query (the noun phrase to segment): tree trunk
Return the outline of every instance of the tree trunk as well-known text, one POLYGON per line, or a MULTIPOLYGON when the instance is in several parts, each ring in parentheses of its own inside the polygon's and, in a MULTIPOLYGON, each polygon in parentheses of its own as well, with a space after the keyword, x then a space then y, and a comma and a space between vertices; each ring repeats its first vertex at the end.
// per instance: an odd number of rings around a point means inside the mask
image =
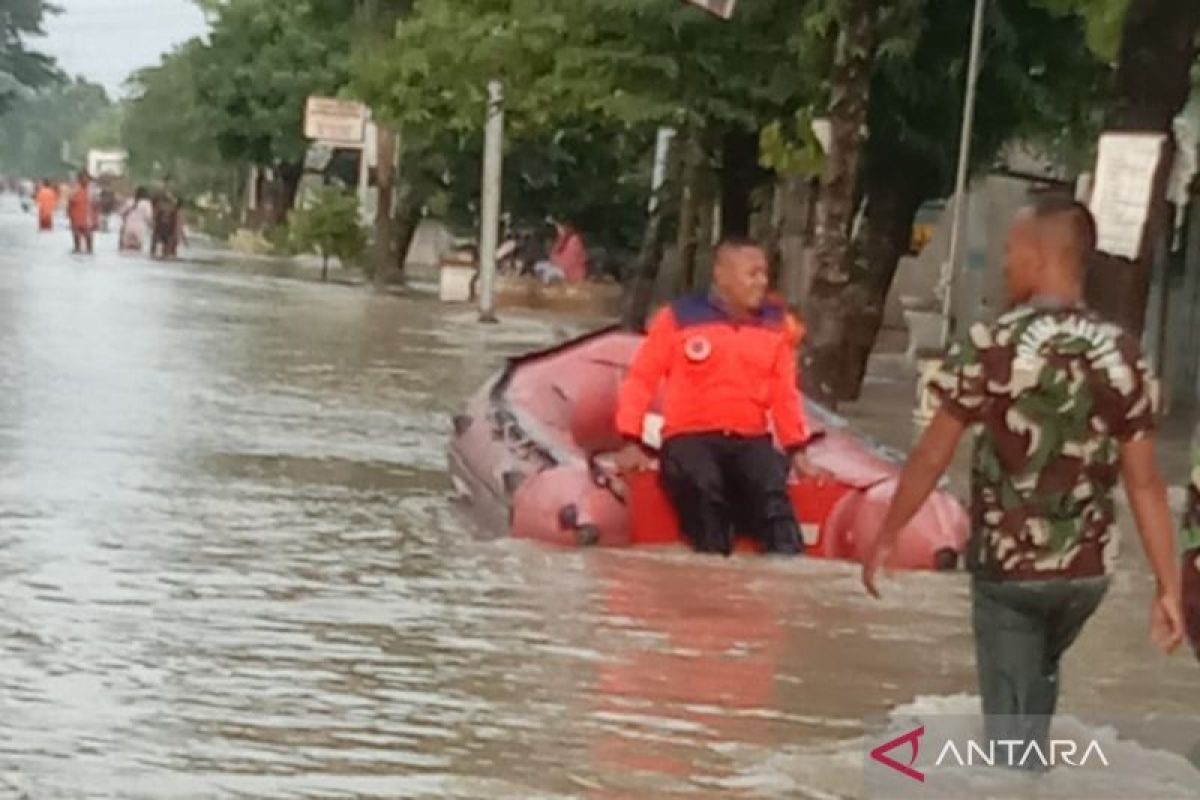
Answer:
MULTIPOLYGON (((1197 58, 1196 40, 1200 25, 1200 3, 1190 0, 1131 0, 1124 22, 1113 96, 1106 122, 1108 130, 1132 130, 1171 133, 1173 120, 1186 102, 1191 88, 1190 72, 1197 58)), ((1086 294, 1089 303, 1095 310, 1140 337, 1144 326, 1150 282, 1153 243, 1158 240, 1163 225, 1169 224, 1170 212, 1165 202, 1165 179, 1159 182, 1139 257, 1132 263, 1101 255, 1090 270, 1086 294)), ((1161 175, 1167 175, 1170 157, 1169 153, 1161 175)))
POLYGON ((875 44, 876 3, 871 0, 839 0, 836 11, 839 29, 834 65, 830 80, 831 98, 830 103, 831 145, 826 162, 817 212, 816 267, 806 315, 809 327, 804 371, 807 390, 815 398, 831 403, 849 396, 850 372, 841 357, 844 339, 855 329, 854 320, 869 303, 869 293, 864 294, 863 287, 850 285, 849 261, 850 229, 855 212, 856 188, 870 89, 870 72, 875 44))
POLYGON ((653 299, 654 288, 663 255, 665 227, 663 223, 665 214, 664 204, 658 203, 649 215, 643 237, 633 281, 626 291, 622 312, 622 325, 629 330, 640 331, 644 329, 653 299))
POLYGON ((425 193, 418 190, 411 184, 404 182, 398 194, 395 212, 394 239, 394 251, 396 255, 394 275, 403 276, 410 248, 422 219, 424 207, 427 197, 425 193))
POLYGON ((281 225, 285 223, 294 205, 303 171, 302 165, 298 164, 285 163, 280 165, 275 169, 274 199, 270 221, 272 225, 281 225))
POLYGON ((384 288, 398 270, 395 252, 395 223, 393 215, 393 199, 395 184, 396 133, 390 128, 379 124, 377 132, 377 183, 378 199, 374 230, 373 254, 370 262, 373 282, 376 288, 384 288))
POLYGON ((698 216, 697 209, 701 163, 701 150, 693 132, 689 131, 679 140, 681 166, 680 181, 680 202, 677 236, 678 285, 676 289, 680 292, 690 291, 694 287, 698 236, 697 226, 698 216))
POLYGON ((820 282, 814 288, 814 293, 821 292, 819 307, 822 312, 809 320, 811 342, 805 353, 804 373, 818 377, 820 385, 809 382, 810 391, 832 400, 854 400, 859 398, 870 356, 883 321, 886 302, 900 259, 908 251, 914 219, 921 204, 932 193, 926 190, 932 182, 922 182, 915 175, 887 169, 867 176, 867 201, 864 226, 854 248, 858 261, 849 281, 839 285, 820 282))
POLYGON ((829 111, 831 130, 831 145, 822 179, 821 192, 817 210, 817 281, 835 285, 848 281, 848 258, 850 230, 855 211, 857 177, 862 150, 869 98, 871 66, 875 44, 875 3, 870 0, 839 0, 837 11, 839 30, 835 60, 830 79, 831 97, 829 111))
POLYGON ((326 283, 328 274, 329 255, 323 251, 321 252, 322 262, 321 281, 326 283))
POLYGON ((779 290, 791 308, 804 308, 812 275, 807 273, 812 261, 805 256, 810 244, 810 231, 814 197, 816 193, 810 180, 803 177, 786 177, 781 180, 779 196, 779 222, 776 246, 779 266, 779 290))
POLYGON ((719 212, 720 176, 709 159, 715 144, 710 147, 702 143, 700 151, 700 167, 697 177, 695 200, 696 208, 696 253, 686 287, 690 291, 705 288, 711 283, 711 265, 714 240, 719 234, 719 212))
POLYGON ((759 136, 757 131, 751 130, 731 129, 724 132, 721 141, 721 151, 722 155, 720 180, 722 211, 721 237, 750 235, 751 219, 754 210, 753 197, 754 189, 764 181, 766 174, 759 162, 759 136))

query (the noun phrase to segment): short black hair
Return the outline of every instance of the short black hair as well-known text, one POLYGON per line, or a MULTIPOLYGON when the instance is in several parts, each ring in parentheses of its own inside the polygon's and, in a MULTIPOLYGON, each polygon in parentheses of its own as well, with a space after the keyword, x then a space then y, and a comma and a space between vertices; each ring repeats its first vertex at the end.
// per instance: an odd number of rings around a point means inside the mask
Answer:
POLYGON ((1034 199, 1030 207, 1034 221, 1056 221, 1060 218, 1069 224, 1076 248, 1083 257, 1091 254, 1097 246, 1097 227, 1094 217, 1088 207, 1069 195, 1057 192, 1048 192, 1034 199))
POLYGON ((756 248, 760 249, 764 246, 758 241, 752 237, 744 235, 729 235, 722 238, 717 245, 718 249, 725 248, 756 248))
POLYGON ((741 235, 730 235, 722 238, 718 243, 714 251, 714 255, 718 257, 723 251, 738 249, 756 249, 765 251, 764 245, 752 237, 741 235))

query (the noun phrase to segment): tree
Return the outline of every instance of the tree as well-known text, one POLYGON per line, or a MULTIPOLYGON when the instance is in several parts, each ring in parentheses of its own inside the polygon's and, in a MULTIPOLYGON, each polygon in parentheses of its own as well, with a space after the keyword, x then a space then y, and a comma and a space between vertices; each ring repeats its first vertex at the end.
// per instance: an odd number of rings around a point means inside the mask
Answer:
MULTIPOLYGON (((860 390, 868 359, 882 321, 884 305, 900 257, 906 252, 916 211, 925 200, 944 195, 951 190, 957 149, 972 5, 951 0, 921 0, 905 7, 894 29, 908 34, 884 33, 872 72, 865 158, 860 179, 865 200, 864 221, 852 246, 848 282, 822 299, 834 310, 821 310, 805 354, 805 383, 814 394, 826 388, 835 399, 854 399, 860 390), (823 320, 833 320, 832 332, 821 327, 823 320)), ((973 171, 989 166, 1005 144, 1016 139, 1037 142, 1066 135, 1076 146, 1086 149, 1095 129, 1108 67, 1087 46, 1087 26, 1076 14, 1031 0, 991 0, 986 18, 972 154, 973 171)))
POLYGON ((344 267, 363 253, 366 245, 366 235, 359 223, 359 205, 356 195, 339 187, 329 186, 320 189, 307 207, 298 209, 293 213, 290 223, 292 242, 300 252, 315 252, 322 257, 322 281, 327 280, 329 259, 336 256, 344 267))
POLYGON ((250 162, 241 158, 224 159, 217 145, 217 134, 221 125, 217 110, 200 101, 197 92, 197 74, 204 69, 203 60, 208 54, 202 41, 193 38, 163 57, 158 65, 140 70, 130 78, 131 98, 125 103, 120 139, 129 152, 131 172, 141 180, 163 180, 169 177, 179 189, 191 195, 212 191, 230 192, 239 182, 239 176, 250 162))
POLYGON ((57 10, 43 0, 4 0, 0 5, 0 115, 22 94, 44 87, 60 79, 61 75, 51 57, 28 49, 28 37, 45 35, 42 27, 45 16, 57 10))
MULTIPOLYGON (((693 139, 712 145, 710 155, 722 165, 726 228, 746 228, 751 210, 750 191, 766 177, 757 167, 757 137, 761 120, 787 116, 801 98, 807 99, 819 81, 797 55, 793 31, 801 30, 808 3, 774 0, 745 5, 730 23, 715 19, 695 9, 657 0, 584 0, 566 4, 549 0, 469 0, 453 3, 419 0, 398 27, 396 43, 355 64, 352 91, 400 130, 407 151, 414 138, 429 140, 432 127, 443 131, 442 144, 469 142, 482 126, 485 82, 497 76, 505 82, 510 143, 581 129, 634 130, 647 143, 655 126, 666 123, 696 134, 693 139)), ((670 226, 652 219, 647 227, 661 233, 645 242, 639 286, 651 285, 658 265, 655 254, 670 226)))
POLYGON ((837 44, 831 77, 831 94, 829 106, 830 150, 822 177, 820 201, 817 208, 817 267, 807 311, 811 332, 810 358, 807 366, 816 378, 810 382, 810 392, 822 399, 831 399, 835 394, 834 386, 820 378, 837 373, 836 364, 818 361, 822 355, 839 359, 835 344, 846 339, 847 310, 843 301, 850 296, 844 291, 849 279, 849 253, 851 226, 855 211, 860 159, 868 110, 871 70, 877 38, 877 4, 871 0, 836 0, 833 7, 837 31, 837 44))
MULTIPOLYGON (((1122 31, 1118 62, 1109 109, 1105 122, 1108 130, 1161 132, 1170 135, 1173 121, 1183 108, 1192 89, 1191 75, 1197 59, 1200 28, 1200 3, 1169 0, 1130 0, 1122 31)), ((1132 265, 1113 258, 1091 270, 1087 290, 1088 303, 1103 315, 1117 322, 1137 336, 1143 331, 1151 277, 1151 263, 1156 242, 1169 215, 1165 205, 1165 181, 1159 187, 1151 209, 1148 242, 1132 265)))
POLYGON ((227 0, 207 6, 214 17, 208 43, 200 43, 191 64, 195 100, 212 113, 210 119, 218 152, 224 160, 268 167, 278 174, 273 198, 274 222, 282 221, 293 203, 307 146, 302 129, 305 101, 311 94, 334 94, 345 84, 350 44, 348 26, 324 26, 314 12, 316 0, 293 0, 283 3, 272 0, 227 0))
POLYGON ((110 113, 112 106, 103 87, 78 79, 18 97, 13 102, 8 113, 0 118, 0 171, 33 176, 61 175, 66 172, 83 166, 86 149, 83 133, 90 124, 110 113))

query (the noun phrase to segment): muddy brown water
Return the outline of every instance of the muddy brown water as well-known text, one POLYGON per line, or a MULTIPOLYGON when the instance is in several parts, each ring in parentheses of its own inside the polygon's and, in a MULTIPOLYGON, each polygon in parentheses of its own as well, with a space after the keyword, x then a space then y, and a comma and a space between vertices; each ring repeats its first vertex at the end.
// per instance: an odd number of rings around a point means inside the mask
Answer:
MULTIPOLYGON (((39 236, 9 197, 0 198, 0 798, 225 798, 856 797, 862 793, 862 718, 927 697, 973 707, 973 662, 962 575, 903 576, 889 583, 883 603, 864 598, 853 566, 835 563, 705 559, 680 552, 564 552, 473 538, 450 500, 444 453, 450 416, 507 355, 564 338, 584 323, 560 317, 511 315, 494 328, 423 298, 380 297, 353 287, 320 285, 248 263, 166 264, 116 255, 113 236, 100 236, 95 259, 70 257, 65 232, 39 236)), ((1110 599, 1068 659, 1063 709, 1071 713, 1195 712, 1200 673, 1190 657, 1158 658, 1146 642, 1147 579, 1139 558, 1126 558, 1110 599)))

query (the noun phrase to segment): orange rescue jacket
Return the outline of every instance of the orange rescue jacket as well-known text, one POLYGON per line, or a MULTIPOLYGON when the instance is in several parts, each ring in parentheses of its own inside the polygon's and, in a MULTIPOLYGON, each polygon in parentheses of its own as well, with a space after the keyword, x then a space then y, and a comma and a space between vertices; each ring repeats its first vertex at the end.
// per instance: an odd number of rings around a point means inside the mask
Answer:
POLYGON ((771 428, 784 450, 800 448, 811 436, 797 386, 796 349, 804 330, 782 303, 770 298, 751 320, 735 320, 711 296, 701 293, 683 297, 654 316, 620 392, 616 424, 619 434, 634 441, 641 438, 643 422, 662 384, 663 439, 687 433, 722 433, 748 437, 766 434, 771 428))

